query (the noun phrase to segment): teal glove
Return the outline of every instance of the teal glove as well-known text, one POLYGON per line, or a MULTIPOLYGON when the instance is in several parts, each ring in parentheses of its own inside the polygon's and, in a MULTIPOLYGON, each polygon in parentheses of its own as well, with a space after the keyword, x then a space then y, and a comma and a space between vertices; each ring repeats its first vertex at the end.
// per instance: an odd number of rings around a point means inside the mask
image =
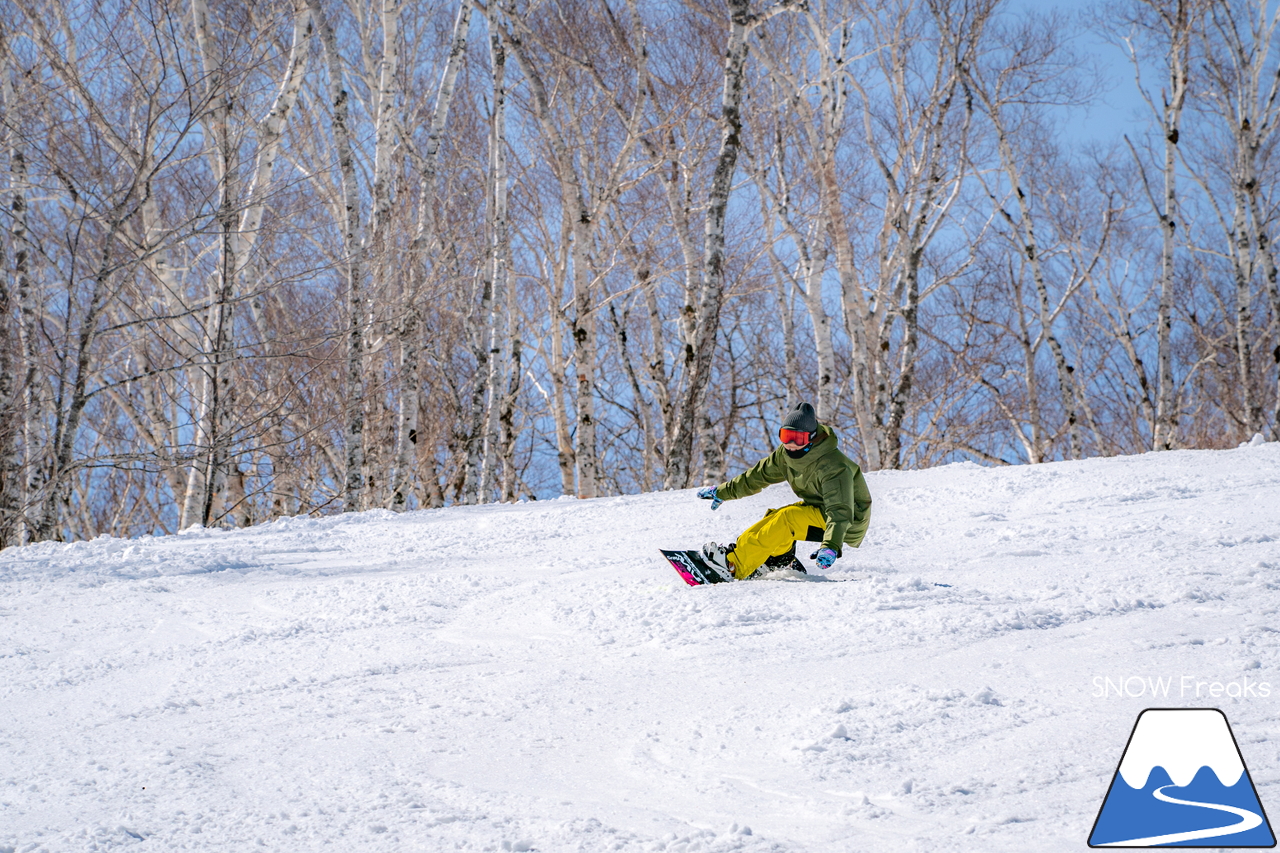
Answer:
POLYGON ((717 496, 717 487, 713 486, 709 486, 701 489, 697 492, 697 497, 712 501, 711 508, 714 512, 724 501, 717 496))
POLYGON ((810 555, 811 559, 815 559, 819 567, 825 570, 830 568, 837 558, 836 552, 830 548, 822 547, 817 551, 810 555))

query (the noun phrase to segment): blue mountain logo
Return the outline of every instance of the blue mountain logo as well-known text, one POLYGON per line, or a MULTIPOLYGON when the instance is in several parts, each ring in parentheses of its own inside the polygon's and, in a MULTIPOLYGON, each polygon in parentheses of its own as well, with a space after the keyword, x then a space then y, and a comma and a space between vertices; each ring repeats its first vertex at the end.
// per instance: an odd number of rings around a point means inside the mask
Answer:
POLYGON ((1275 838, 1224 713, 1216 709, 1146 709, 1139 715, 1089 838, 1089 847, 1276 847, 1275 838))

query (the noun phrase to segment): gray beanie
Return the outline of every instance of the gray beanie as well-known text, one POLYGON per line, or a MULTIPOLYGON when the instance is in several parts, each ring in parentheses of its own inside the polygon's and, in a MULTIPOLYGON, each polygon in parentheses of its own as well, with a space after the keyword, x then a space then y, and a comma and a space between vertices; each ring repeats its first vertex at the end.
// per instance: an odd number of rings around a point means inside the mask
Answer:
POLYGON ((818 429, 818 422, 815 411, 812 405, 806 402, 801 402, 792 409, 782 423, 782 427, 810 433, 815 433, 818 429))

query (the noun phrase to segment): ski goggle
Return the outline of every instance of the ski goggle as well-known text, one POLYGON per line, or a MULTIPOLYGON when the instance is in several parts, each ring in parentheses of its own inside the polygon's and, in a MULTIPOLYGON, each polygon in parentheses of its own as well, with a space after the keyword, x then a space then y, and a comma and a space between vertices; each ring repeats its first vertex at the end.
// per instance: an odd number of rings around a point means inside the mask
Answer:
POLYGON ((782 427, 779 434, 782 443, 805 446, 809 444, 813 433, 782 427))

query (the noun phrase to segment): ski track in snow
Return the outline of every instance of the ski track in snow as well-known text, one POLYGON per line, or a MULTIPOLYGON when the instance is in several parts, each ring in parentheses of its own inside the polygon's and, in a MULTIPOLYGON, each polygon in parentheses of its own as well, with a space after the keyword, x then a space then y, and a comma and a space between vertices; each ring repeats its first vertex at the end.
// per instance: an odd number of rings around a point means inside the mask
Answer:
POLYGON ((686 588, 656 550, 729 540, 767 508, 794 501, 785 485, 712 511, 691 492, 284 520, 241 531, 192 530, 177 536, 29 546, 0 554, 0 852, 142 849, 668 851, 1026 851, 1082 850, 1136 715, 1143 707, 1222 707, 1232 722, 1264 806, 1280 788, 1280 613, 1280 443, 1222 451, 1188 451, 1000 469, 969 464, 867 475, 875 502, 869 538, 823 578, 686 588), (1178 676, 1275 684, 1272 698, 1179 697, 1178 676), (1097 677, 1174 677, 1169 697, 1096 697, 1097 677))

